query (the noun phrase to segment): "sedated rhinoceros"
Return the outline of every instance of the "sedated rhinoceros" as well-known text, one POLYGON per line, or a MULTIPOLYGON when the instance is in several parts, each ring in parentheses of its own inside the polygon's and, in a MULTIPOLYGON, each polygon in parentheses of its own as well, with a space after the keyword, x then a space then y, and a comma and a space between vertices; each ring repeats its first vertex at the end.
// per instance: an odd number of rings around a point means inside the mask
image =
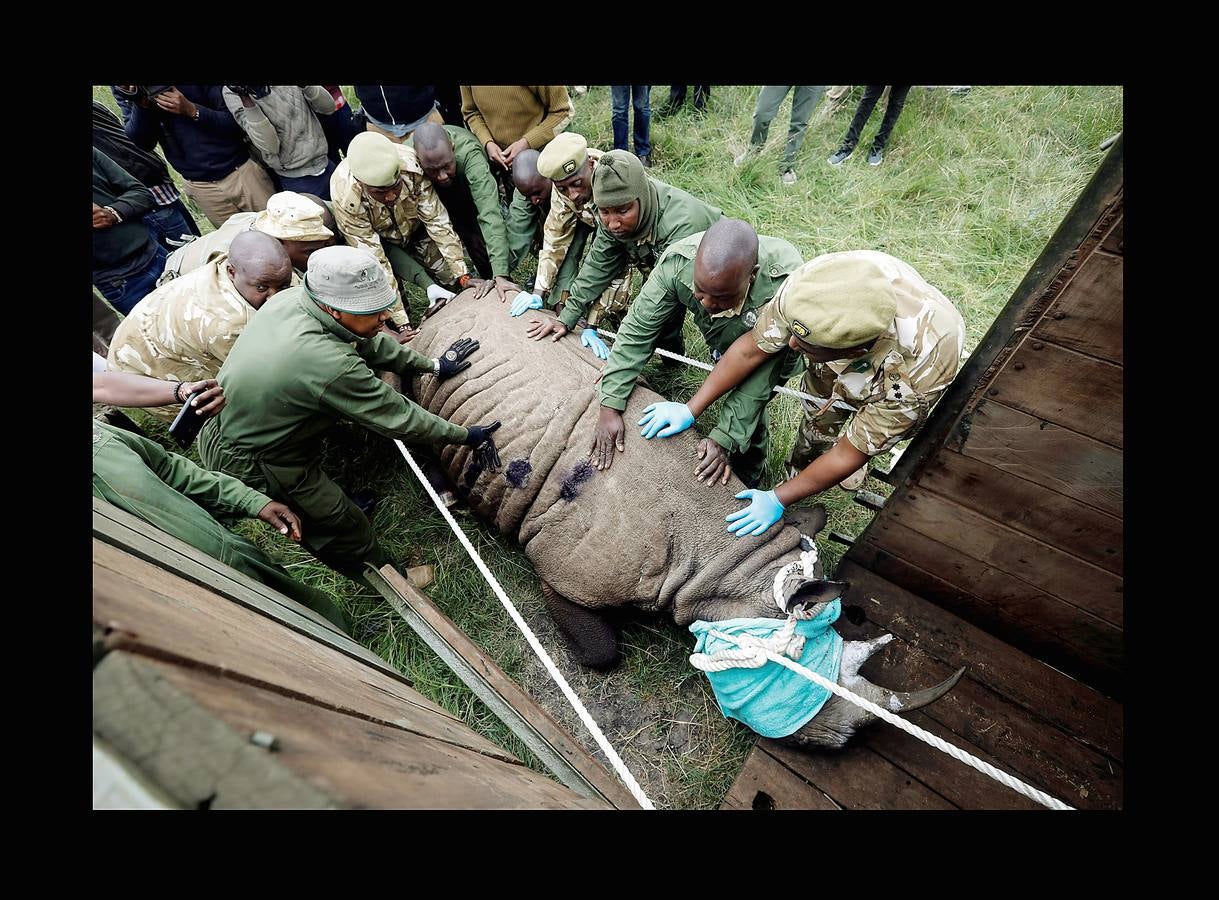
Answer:
MULTIPOLYGON (((550 315, 542 310, 514 320, 494 297, 475 301, 469 288, 423 322, 410 347, 435 357, 461 336, 473 336, 482 344, 469 369, 444 381, 423 375, 412 382, 415 399, 430 411, 462 426, 501 420, 495 439, 503 466, 496 472, 476 470, 471 449, 452 444, 441 452, 443 467, 476 515, 522 544, 540 579, 547 608, 581 665, 609 669, 618 659, 618 633, 597 610, 628 605, 671 616, 679 625, 756 617, 786 620, 773 597, 776 572, 801 558, 801 531, 787 524, 757 537, 738 538, 726 530, 724 516, 741 505, 732 498, 744 487, 734 476, 725 487, 698 484, 692 475, 699 437, 691 430, 666 440, 645 441, 629 428, 648 404, 664 398, 639 384, 623 414, 628 426, 626 449, 609 470, 597 471, 587 458, 598 413, 598 361, 573 338, 534 342, 525 336, 528 318, 550 315)), ((863 662, 892 636, 878 640, 843 644, 838 682, 887 709, 909 711, 927 705, 951 689, 963 670, 933 688, 907 694, 872 684, 857 673, 863 662)), ((832 694, 818 713, 785 740, 797 745, 839 748, 875 716, 832 694)), ((847 589, 846 584, 826 580, 818 562, 811 578, 797 574, 783 592, 787 609, 813 615, 847 589)), ((809 538, 825 524, 825 511, 818 506, 803 526, 809 538)))

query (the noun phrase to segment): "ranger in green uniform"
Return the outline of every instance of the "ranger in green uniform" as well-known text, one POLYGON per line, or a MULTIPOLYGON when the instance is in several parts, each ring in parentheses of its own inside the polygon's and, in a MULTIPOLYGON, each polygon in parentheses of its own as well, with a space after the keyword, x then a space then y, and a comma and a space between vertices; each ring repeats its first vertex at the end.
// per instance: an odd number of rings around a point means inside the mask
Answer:
POLYGON ((301 538, 300 522, 290 508, 222 473, 211 472, 145 438, 93 420, 93 495, 155 526, 225 564, 304 604, 347 631, 346 618, 325 593, 297 581, 262 553, 252 542, 224 528, 214 516, 234 520, 249 517, 263 519, 298 542, 301 538))
MULTIPOLYGON (((599 221, 593 243, 570 290, 570 296, 558 320, 530 320, 529 336, 537 341, 552 333, 556 341, 584 320, 589 309, 627 266, 635 266, 646 279, 657 261, 672 244, 692 234, 704 231, 722 216, 722 212, 685 192, 649 177, 639 160, 628 151, 614 150, 602 155, 593 174, 593 197, 599 221)), ((685 308, 677 308, 658 345, 682 353, 681 327, 685 308)), ((595 329, 582 328, 582 340, 596 352, 598 342, 595 329)))
MULTIPOLYGON (((757 311, 771 300, 789 274, 803 263, 798 252, 787 240, 758 235, 748 223, 733 219, 721 219, 707 230, 679 240, 665 252, 630 307, 619 331, 599 385, 601 409, 591 454, 599 469, 610 468, 614 450, 624 451, 624 426, 621 414, 645 364, 673 311, 689 309, 717 361, 735 340, 752 329, 757 320, 757 311)), ((696 475, 699 481, 727 483, 733 468, 748 486, 756 485, 765 471, 769 447, 769 424, 766 409, 774 387, 792 377, 799 365, 799 357, 789 351, 775 354, 729 393, 715 428, 700 444, 696 475)), ((641 423, 643 437, 668 436, 691 424, 694 418, 686 404, 660 403, 649 407, 641 423), (687 423, 672 432, 673 423, 687 423)))
POLYGON ((304 285, 284 291, 251 320, 217 375, 228 401, 220 415, 207 423, 200 435, 200 455, 206 465, 232 475, 299 510, 305 525, 303 542, 317 558, 351 578, 362 578, 364 561, 379 567, 389 561, 364 514, 320 468, 321 435, 339 420, 350 420, 386 437, 418 442, 465 444, 475 448, 476 465, 491 469, 497 461, 491 434, 499 425, 460 427, 427 412, 376 377, 373 370, 388 370, 403 377, 428 371, 444 379, 471 366, 466 359, 479 345, 468 337, 454 343, 440 359, 428 358, 379 331, 396 299, 393 285, 374 255, 363 249, 332 246, 311 254, 304 285))
POLYGON ((495 288, 501 302, 509 291, 515 293, 517 288, 510 280, 511 264, 506 226, 500 203, 497 183, 491 172, 486 156, 476 137, 464 128, 426 122, 413 132, 407 144, 415 148, 416 156, 426 178, 431 182, 448 213, 453 226, 480 275, 495 282, 479 287, 480 297, 495 288))

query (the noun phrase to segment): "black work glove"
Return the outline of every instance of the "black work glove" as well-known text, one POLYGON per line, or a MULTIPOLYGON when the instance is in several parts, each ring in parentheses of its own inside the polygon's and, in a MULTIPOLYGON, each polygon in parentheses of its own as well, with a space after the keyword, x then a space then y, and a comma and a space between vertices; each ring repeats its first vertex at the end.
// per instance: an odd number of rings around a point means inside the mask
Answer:
POLYGON ((479 341, 466 337, 455 342, 437 359, 438 365, 437 374, 442 379, 450 377, 470 367, 470 363, 466 360, 474 352, 479 349, 479 341))
POLYGON ((501 464, 500 458, 492 436, 493 432, 500 428, 502 422, 497 421, 487 426, 476 425, 468 427, 468 436, 464 443, 473 448, 476 467, 482 469, 498 470, 501 464))

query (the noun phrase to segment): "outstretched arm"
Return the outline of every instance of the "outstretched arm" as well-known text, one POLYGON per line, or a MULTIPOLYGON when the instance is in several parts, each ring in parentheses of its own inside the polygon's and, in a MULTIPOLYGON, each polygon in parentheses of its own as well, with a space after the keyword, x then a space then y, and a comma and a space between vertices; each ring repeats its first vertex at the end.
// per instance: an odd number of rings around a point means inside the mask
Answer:
POLYGON ((702 385, 687 405, 695 417, 699 416, 717 399, 743 382, 752 372, 772 356, 760 349, 752 337, 752 332, 747 332, 737 339, 717 363, 702 385))

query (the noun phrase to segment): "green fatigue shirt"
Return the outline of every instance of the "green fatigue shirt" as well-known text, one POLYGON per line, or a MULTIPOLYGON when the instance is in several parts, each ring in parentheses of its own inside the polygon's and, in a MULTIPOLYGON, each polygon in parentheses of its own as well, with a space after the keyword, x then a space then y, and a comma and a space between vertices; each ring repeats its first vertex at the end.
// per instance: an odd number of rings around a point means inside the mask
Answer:
MULTIPOLYGON (((952 302, 922 278, 910 265, 877 250, 844 251, 870 258, 888 275, 898 300, 894 321, 869 352, 859 358, 809 364, 802 387, 806 392, 824 399, 829 406, 852 414, 843 432, 851 444, 871 457, 889 450, 924 423, 930 408, 957 373, 965 339, 964 322, 952 302)), ((752 334, 760 350, 773 354, 786 347, 791 334, 789 324, 777 308, 781 290, 775 301, 759 312, 752 334)), ((812 271, 829 258, 843 254, 824 254, 802 265, 800 272, 812 271)))
POLYGON ((590 306, 629 265, 634 265, 646 279, 656 262, 673 243, 693 234, 704 231, 723 216, 721 209, 709 205, 682 190, 652 179, 657 189, 659 209, 652 231, 638 240, 623 241, 610 234, 599 221, 593 243, 570 290, 570 297, 560 317, 561 322, 570 330, 585 316, 590 306))
MULTIPOLYGON (((739 306, 711 315, 694 296, 693 279, 696 252, 705 232, 699 232, 675 242, 660 259, 627 312, 619 328, 599 386, 600 405, 622 411, 668 319, 678 305, 686 306, 717 360, 737 338, 750 331, 758 317, 758 310, 769 303, 789 274, 803 263, 799 253, 787 240, 759 235, 758 274, 752 287, 739 306)), ((778 353, 727 394, 716 426, 709 436, 729 453, 743 453, 749 446, 773 387, 795 374, 800 359, 793 353, 778 353)))
MULTIPOLYGON (((497 183, 491 172, 486 154, 474 135, 467 129, 447 124, 444 128, 448 134, 453 146, 457 172, 467 183, 477 211, 479 229, 486 244, 488 256, 495 274, 507 277, 511 271, 508 238, 503 214, 501 210, 497 183)), ((405 143, 413 148, 413 137, 405 143)))
POLYGON ((224 410, 204 427, 219 429, 218 440, 238 456, 258 456, 284 464, 304 463, 317 457, 322 434, 339 420, 350 420, 384 436, 417 442, 460 443, 468 437, 468 430, 429 413, 378 378, 373 371, 389 370, 403 376, 434 370, 434 361, 382 333, 363 339, 347 330, 308 297, 303 286, 284 290, 265 303, 234 346, 217 377, 227 398, 224 410))
POLYGON ((201 468, 183 456, 169 452, 151 440, 93 420, 93 495, 151 524, 203 552, 318 611, 346 630, 347 622, 326 595, 295 580, 246 539, 227 530, 215 517, 231 520, 255 517, 272 499, 231 476, 201 468))
MULTIPOLYGON (((430 182, 424 175, 412 147, 394 144, 401 159, 401 177, 404 185, 396 201, 387 205, 373 200, 351 174, 346 160, 340 163, 331 176, 331 193, 336 223, 349 245, 366 249, 373 253, 398 292, 398 283, 381 243, 387 241, 405 249, 416 227, 421 223, 445 260, 454 278, 467 274, 463 246, 453 229, 448 214, 430 182)), ((391 309, 391 319, 398 325, 409 324, 409 318, 399 299, 391 309)))
MULTIPOLYGON (((577 204, 567 198, 556 186, 552 186, 549 210, 543 228, 543 246, 538 258, 535 291, 540 294, 554 286, 559 270, 572 247, 579 230, 587 241, 587 235, 596 229, 598 220, 595 203, 590 199, 587 203, 577 204), (581 230, 580 225, 587 226, 581 230)), ((589 147, 587 152, 595 167, 604 151, 589 147)), ((583 240, 575 252, 582 249, 583 240)))
MULTIPOLYGON (((236 341, 256 311, 239 293, 227 272, 228 256, 221 255, 184 277, 174 279, 159 287, 137 304, 119 326, 110 344, 107 368, 172 381, 196 381, 215 377, 236 341)), ((173 404, 148 410, 165 421, 172 421, 181 407, 173 404)))

